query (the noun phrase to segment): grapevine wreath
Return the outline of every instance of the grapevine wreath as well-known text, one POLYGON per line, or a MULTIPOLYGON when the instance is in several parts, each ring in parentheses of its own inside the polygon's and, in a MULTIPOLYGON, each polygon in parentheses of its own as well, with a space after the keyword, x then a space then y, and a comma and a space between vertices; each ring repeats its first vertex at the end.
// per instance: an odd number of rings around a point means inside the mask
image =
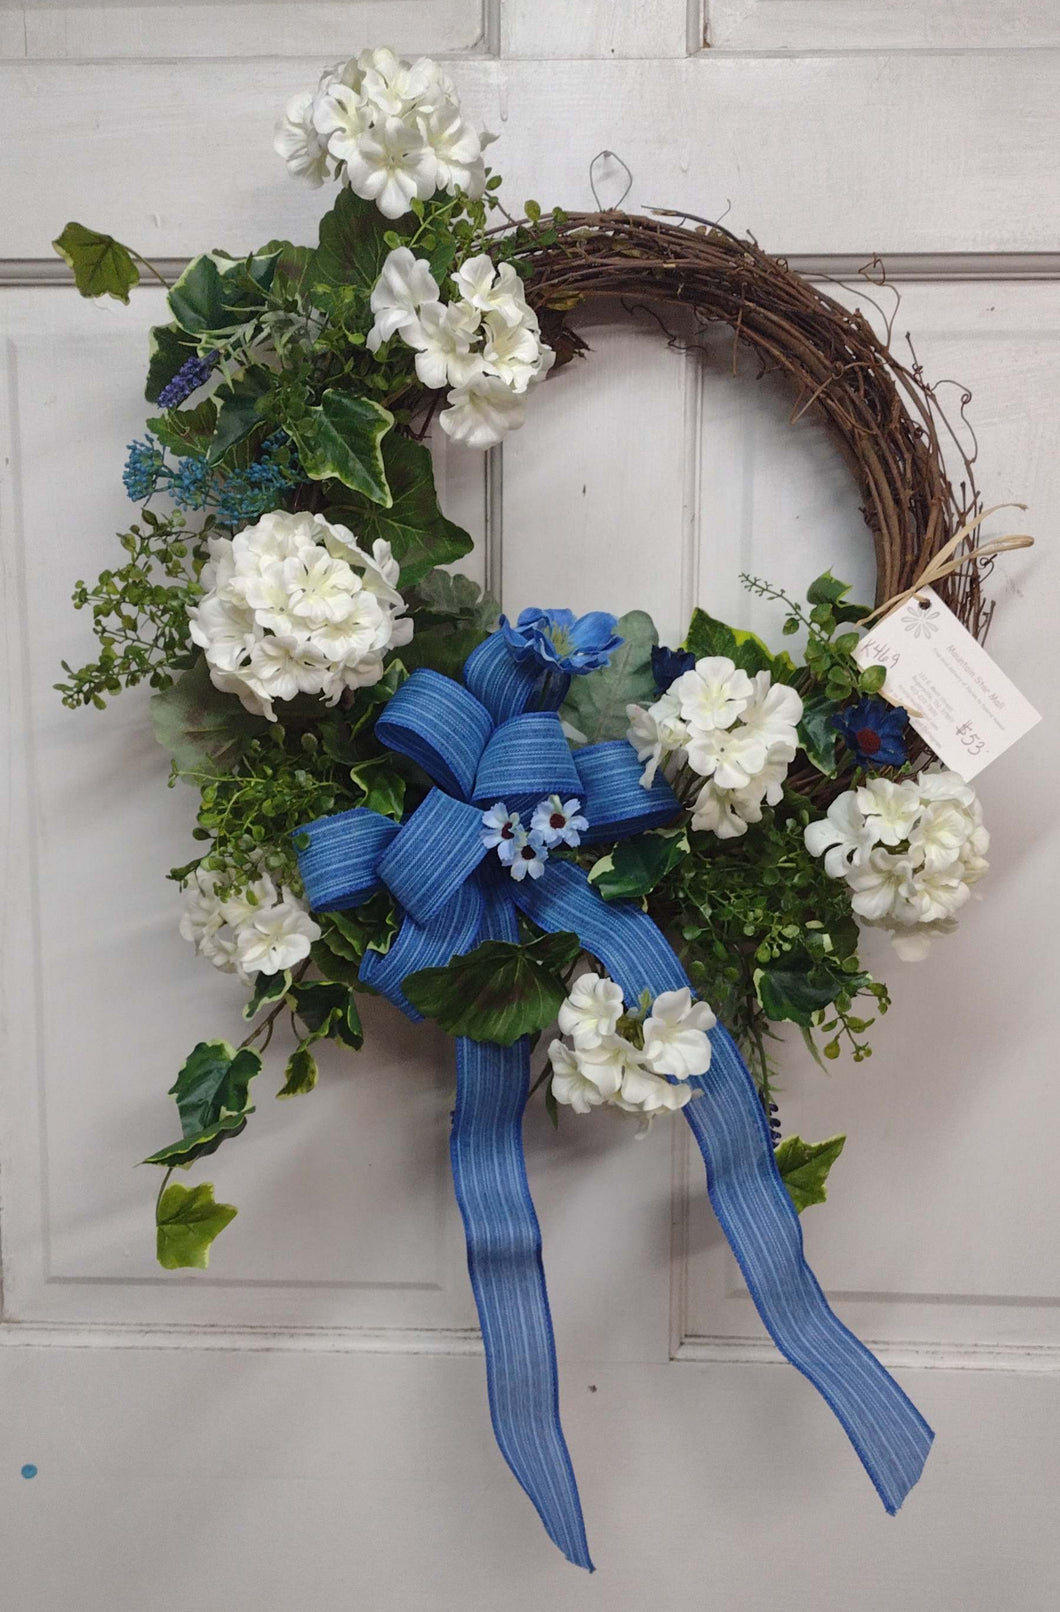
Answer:
MULTIPOLYGON (((838 1415, 889 1511, 916 1481, 933 1435, 898 1386, 832 1314, 804 1260, 797 1212, 817 1201, 844 1139, 781 1138, 768 1045, 776 1024, 796 1023, 818 1056, 866 1058, 872 1017, 889 999, 858 958, 861 927, 884 926, 907 957, 950 928, 986 868, 987 834, 972 786, 930 754, 865 644, 864 626, 926 586, 980 639, 988 623, 979 564, 1012 539, 975 546, 983 513, 967 456, 955 489, 943 460, 957 446, 914 356, 906 367, 871 323, 750 241, 683 214, 507 212, 450 80, 438 65, 374 49, 332 69, 284 110, 275 144, 296 177, 340 186, 313 248, 275 239, 250 255, 202 254, 167 289, 169 320, 152 332, 146 394, 154 412, 128 454, 124 486, 141 513, 120 538, 124 559, 74 595, 92 615, 100 652, 58 685, 67 706, 95 705, 144 680, 173 775, 198 789, 197 858, 169 875, 183 893, 182 936, 248 989, 246 1038, 199 1040, 172 1085, 182 1135, 158 1150, 157 1253, 163 1267, 201 1266, 236 1208, 174 1178, 247 1128, 252 1084, 279 1028, 293 1031, 280 1097, 313 1090, 318 1040, 361 1049, 360 993, 382 994, 412 1019, 432 1018, 456 1038, 457 1083, 451 1150, 499 1445, 554 1540, 572 1561, 590 1567, 578 1496, 558 1416, 555 1351, 519 1134, 527 1097, 539 1091, 555 1122, 580 1123, 600 1107, 637 1119, 636 1134, 680 1111, 702 1151, 712 1203, 768 1331, 838 1415), (511 620, 453 565, 473 543, 439 508, 425 436, 432 427, 475 450, 493 448, 589 353, 576 324, 587 298, 650 311, 667 332, 667 307, 682 306, 684 341, 721 322, 766 370, 791 379, 795 410, 823 417, 856 473, 878 566, 874 609, 827 571, 796 601, 759 578, 745 585, 777 603, 781 635, 805 644, 798 660, 698 608, 680 646, 662 646, 649 616, 533 606, 511 620)), ((84 294, 127 298, 147 261, 109 236, 69 223, 56 242, 84 294)))

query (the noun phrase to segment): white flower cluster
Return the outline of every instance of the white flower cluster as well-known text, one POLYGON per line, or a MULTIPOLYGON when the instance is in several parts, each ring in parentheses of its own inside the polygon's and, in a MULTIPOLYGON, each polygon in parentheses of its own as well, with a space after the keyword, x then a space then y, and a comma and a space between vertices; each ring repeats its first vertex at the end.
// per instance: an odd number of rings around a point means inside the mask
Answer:
POLYGON ((413 198, 426 200, 439 190, 481 197, 486 179, 482 150, 491 137, 477 134, 463 118, 453 83, 436 62, 424 58, 411 65, 386 48, 371 50, 325 71, 315 92, 305 91, 291 98, 277 124, 274 145, 291 174, 319 187, 327 177, 342 178, 361 199, 374 201, 386 218, 395 219, 406 213, 413 198))
POLYGON ((236 694, 248 711, 276 720, 272 701, 293 699, 298 693, 318 694, 334 705, 346 689, 373 684, 381 678, 385 651, 409 643, 414 627, 396 585, 400 571, 387 542, 376 540, 370 556, 359 547, 351 530, 316 515, 272 511, 234 537, 211 539, 211 557, 201 576, 206 593, 189 612, 192 640, 203 649, 215 687, 236 694))
POLYGON ((235 890, 220 875, 199 868, 191 875, 184 889, 184 910, 180 923, 180 933, 220 970, 237 973, 244 982, 257 973, 273 974, 292 967, 308 957, 312 943, 320 938, 321 930, 310 916, 304 903, 285 886, 279 890, 267 874, 243 889, 235 890))
POLYGON ((844 878, 852 892, 851 907, 860 917, 894 931, 894 948, 908 961, 924 957, 933 936, 953 929, 957 911, 971 898, 971 887, 988 869, 989 834, 983 825, 981 805, 973 789, 954 772, 932 767, 913 780, 894 781, 877 777, 839 796, 830 806, 826 817, 805 827, 805 843, 811 854, 824 857, 825 870, 832 878, 844 878))
POLYGON ((662 697, 647 709, 633 704, 626 708, 631 723, 627 737, 646 766, 640 782, 649 788, 661 764, 672 779, 686 766, 704 781, 693 804, 692 829, 711 831, 724 840, 744 834, 748 825, 761 821, 763 801, 773 806, 781 800, 783 782, 798 747, 797 728, 803 712, 801 697, 788 684, 772 683, 769 671, 759 671, 752 680, 727 657, 704 657, 672 683, 662 697))
POLYGON ((465 261, 450 278, 458 295, 445 303, 426 259, 417 258, 407 246, 391 250, 370 297, 375 320, 366 345, 374 354, 384 342, 397 335, 416 352, 415 369, 423 385, 434 389, 451 388, 439 422, 451 439, 479 449, 495 445, 507 431, 523 424, 527 390, 545 377, 555 361, 555 352, 542 340, 537 316, 527 304, 520 278, 511 263, 496 265, 485 252, 465 261))
POLYGON ((707 1033, 717 1023, 707 1003, 693 1002, 688 988, 658 994, 644 1018, 626 1014, 623 993, 616 981, 588 972, 575 982, 559 1011, 558 1025, 572 1045, 556 1038, 548 1049, 552 1069, 551 1090, 556 1100, 583 1114, 604 1104, 640 1116, 645 1129, 655 1114, 681 1109, 694 1094, 687 1080, 707 1072, 712 1050, 707 1033), (636 1041, 621 1032, 624 1027, 636 1035, 636 1041))

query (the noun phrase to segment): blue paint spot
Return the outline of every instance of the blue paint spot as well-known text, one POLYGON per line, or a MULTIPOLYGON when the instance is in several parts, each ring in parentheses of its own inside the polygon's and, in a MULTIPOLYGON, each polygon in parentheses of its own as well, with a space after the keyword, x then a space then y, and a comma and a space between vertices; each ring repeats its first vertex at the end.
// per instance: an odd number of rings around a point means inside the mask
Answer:
POLYGON ((37 1466, 31 1463, 27 1463, 21 1467, 21 1476, 25 1479, 30 1479, 35 1478, 38 1474, 38 1470, 37 1466))

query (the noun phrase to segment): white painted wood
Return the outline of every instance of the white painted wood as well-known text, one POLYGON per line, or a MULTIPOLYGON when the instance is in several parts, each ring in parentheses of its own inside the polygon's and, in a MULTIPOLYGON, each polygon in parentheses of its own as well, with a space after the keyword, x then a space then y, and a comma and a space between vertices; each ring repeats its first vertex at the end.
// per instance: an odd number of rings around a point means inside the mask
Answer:
POLYGON ((565 0, 500 0, 501 56, 543 59, 584 59, 684 57, 689 50, 689 8, 671 0, 586 0, 574 7, 565 0))
POLYGON ((346 55, 380 39, 411 55, 430 53, 438 55, 486 49, 490 0, 302 0, 295 6, 283 0, 145 0, 128 4, 94 0, 72 5, 62 0, 2 0, 0 7, 0 56, 33 60, 231 58, 309 55, 321 61, 346 55))
POLYGON ((1035 49, 1060 44, 1060 14, 1052 0, 959 0, 958 4, 939 5, 930 0, 706 0, 707 13, 704 43, 714 49, 753 52, 769 52, 991 49, 1035 49))
MULTIPOLYGON (((1030 51, 997 58, 986 53, 763 59, 702 55, 684 61, 549 63, 461 60, 452 69, 472 117, 503 136, 490 155, 516 205, 528 196, 570 207, 593 207, 588 164, 605 147, 619 152, 635 172, 629 206, 677 205, 751 229, 765 245, 790 253, 1037 251, 1054 250, 1060 183, 1055 156, 1056 107, 1060 98, 1060 52, 1030 51), (924 153, 931 153, 939 183, 924 184, 924 153)), ((270 144, 277 110, 293 91, 316 80, 319 58, 247 62, 9 65, 0 69, 0 101, 8 110, 8 146, 0 183, 5 257, 47 257, 51 238, 70 217, 92 219, 149 255, 180 256, 201 241, 243 251, 278 232, 311 239, 321 210, 321 194, 287 181, 270 144), (202 150, 210 150, 209 184, 203 184, 202 150), (43 117, 51 138, 39 137, 43 117)))
MULTIPOLYGON (((710 1599, 731 1612, 810 1599, 825 1612, 1053 1612, 1060 1590, 1050 1531, 1060 1404, 1060 1273, 1052 1225, 1055 1007, 1030 962, 1050 954, 1056 748, 1045 725, 982 779, 996 849, 982 907, 917 970, 889 962, 896 1001, 870 1064, 822 1076, 791 1041, 782 1050, 785 1125, 811 1136, 850 1130, 828 1205, 805 1218, 810 1253, 844 1317, 880 1346, 940 1433, 924 1479, 897 1521, 885 1518, 837 1426, 798 1374, 777 1368, 712 1225, 678 1125, 636 1144, 617 1117, 528 1123, 528 1163, 544 1234, 567 1427, 600 1573, 588 1580, 556 1557, 495 1449, 445 1150, 453 1072, 443 1041, 380 1009, 366 1053, 330 1060, 312 1097, 276 1104, 277 1062, 262 1076, 248 1133, 194 1173, 241 1207, 205 1273, 160 1273, 151 1262, 150 1173, 131 1164, 169 1134, 167 1085, 191 1035, 236 1033, 241 993, 194 959, 175 933, 176 897, 161 875, 188 854, 193 797, 170 791, 135 693, 102 714, 64 712, 51 688, 59 660, 90 653, 90 632, 65 604, 72 582, 113 558, 112 529, 130 517, 118 480, 125 442, 142 430, 143 337, 161 298, 140 289, 128 309, 88 305, 61 283, 22 285, 68 216, 100 224, 163 259, 212 244, 246 248, 280 232, 310 240, 326 197, 288 184, 269 149, 275 108, 328 58, 387 37, 408 49, 478 54, 451 64, 473 114, 504 135, 494 154, 509 197, 589 206, 588 161, 609 146, 634 167, 633 204, 677 202, 713 214, 820 269, 877 250, 900 255, 906 327, 930 371, 970 382, 985 493, 1032 502, 1031 529, 1046 535, 1057 506, 1057 285, 1054 272, 1056 54, 1040 49, 924 54, 920 46, 997 43, 976 0, 921 11, 951 37, 891 37, 905 54, 743 58, 699 45, 700 5, 488 5, 483 16, 454 0, 328 7, 263 4, 26 7, 39 60, 0 67, 3 119, 0 434, 5 757, 0 1177, 5 1297, 0 1332, 0 1538, 6 1598, 25 1612, 233 1612, 362 1606, 371 1612, 685 1608, 710 1599)), ((789 429, 787 400, 771 382, 727 378, 722 335, 702 358, 671 351, 649 321, 584 310, 593 353, 533 396, 527 426, 488 461, 434 444, 442 503, 477 539, 465 569, 499 589, 510 612, 532 602, 651 608, 669 638, 696 600, 769 634, 776 623, 737 588, 742 565, 799 590, 825 564, 869 589, 868 545, 847 471, 810 417, 789 429)), ((1056 681, 1054 561, 1045 544, 999 570, 994 653, 1034 700, 1056 681)), ((1035 8, 1001 5, 1009 47, 1045 44, 1035 8)), ((0 5, 0 48, 16 55, 18 12, 0 5)), ((899 3, 873 26, 913 25, 899 3)), ((834 1, 836 19, 873 8, 834 1)), ((807 19, 809 0, 773 7, 807 19)))

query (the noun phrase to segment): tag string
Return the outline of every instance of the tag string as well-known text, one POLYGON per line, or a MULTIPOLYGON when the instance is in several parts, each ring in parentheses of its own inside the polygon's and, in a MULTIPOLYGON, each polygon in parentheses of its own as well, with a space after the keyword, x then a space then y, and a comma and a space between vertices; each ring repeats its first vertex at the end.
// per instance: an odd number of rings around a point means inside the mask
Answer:
POLYGON ((1035 538, 1026 534, 1012 534, 975 544, 965 553, 956 556, 955 551, 987 518, 1000 510, 1010 508, 1026 510, 1027 505, 1019 503, 1002 503, 986 509, 964 525, 928 562, 911 587, 887 600, 863 618, 860 624, 865 625, 893 611, 946 576, 955 572, 970 560, 982 561, 1008 551, 1032 546, 1035 538))

